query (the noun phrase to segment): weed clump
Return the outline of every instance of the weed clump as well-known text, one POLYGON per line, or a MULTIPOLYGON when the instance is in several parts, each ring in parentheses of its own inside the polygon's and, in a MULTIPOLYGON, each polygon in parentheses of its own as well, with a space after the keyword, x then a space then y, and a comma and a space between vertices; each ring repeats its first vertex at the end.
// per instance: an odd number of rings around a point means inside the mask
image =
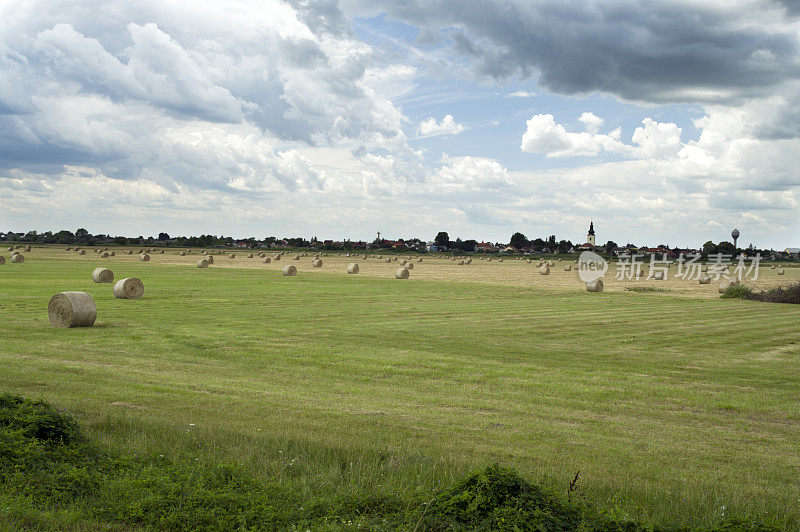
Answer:
POLYGON ((764 302, 779 303, 800 304, 800 281, 785 287, 776 287, 768 290, 760 291, 755 291, 745 286, 737 285, 729 287, 721 297, 726 298, 739 298, 764 302))
POLYGON ((77 422, 68 414, 57 410, 49 404, 42 401, 32 401, 4 393, 0 398, 0 427, 4 428, 3 433, 17 433, 17 437, 32 439, 39 442, 61 443, 66 444, 79 440, 81 435, 77 422))
POLYGON ((645 529, 632 522, 619 523, 606 520, 588 509, 571 504, 535 485, 530 484, 512 470, 495 465, 475 473, 460 481, 452 488, 441 494, 424 509, 420 520, 421 530, 543 530, 556 531, 579 530, 624 530, 632 532, 645 529))
POLYGON ((720 298, 733 299, 752 299, 753 294, 753 290, 746 286, 738 284, 731 284, 725 291, 720 298))

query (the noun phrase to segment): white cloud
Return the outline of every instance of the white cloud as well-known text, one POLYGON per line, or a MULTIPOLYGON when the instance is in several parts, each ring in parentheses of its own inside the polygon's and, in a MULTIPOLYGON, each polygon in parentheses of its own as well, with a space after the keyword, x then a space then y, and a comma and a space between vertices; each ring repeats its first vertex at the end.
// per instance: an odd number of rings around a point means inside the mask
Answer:
POLYGON ((681 148, 681 134, 682 130, 675 123, 658 123, 648 117, 643 120, 644 127, 637 127, 632 136, 632 141, 639 146, 639 152, 641 157, 648 158, 662 158, 676 154, 681 148))
POLYGON ((506 168, 498 162, 490 159, 475 157, 454 157, 444 156, 442 166, 434 175, 431 180, 436 190, 445 189, 463 189, 480 192, 488 189, 495 189, 512 186, 513 182, 506 168))
POLYGON ((510 93, 507 95, 508 97, 519 98, 531 98, 537 95, 536 94, 535 92, 521 91, 517 91, 510 93))
POLYGON ((527 128, 522 137, 521 148, 523 152, 536 153, 542 153, 549 157, 592 156, 606 152, 619 153, 626 153, 631 149, 610 135, 596 134, 588 132, 569 132, 560 124, 555 123, 553 115, 549 114, 539 114, 534 116, 526 122, 527 128))
POLYGON ((464 127, 460 124, 456 123, 452 115, 448 114, 438 123, 434 117, 430 117, 419 124, 417 130, 420 135, 424 136, 447 135, 457 135, 464 131, 464 127))
POLYGON ((603 119, 597 116, 591 112, 585 112, 577 119, 584 124, 586 131, 592 134, 596 134, 604 123, 603 119))

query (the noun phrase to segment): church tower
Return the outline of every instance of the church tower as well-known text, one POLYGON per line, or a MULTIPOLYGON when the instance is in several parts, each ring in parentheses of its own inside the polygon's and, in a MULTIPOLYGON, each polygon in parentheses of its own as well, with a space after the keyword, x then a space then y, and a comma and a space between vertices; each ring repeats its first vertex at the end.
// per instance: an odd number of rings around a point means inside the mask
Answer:
POLYGON ((595 232, 593 226, 593 221, 591 221, 587 236, 587 241, 590 245, 595 246, 595 232))

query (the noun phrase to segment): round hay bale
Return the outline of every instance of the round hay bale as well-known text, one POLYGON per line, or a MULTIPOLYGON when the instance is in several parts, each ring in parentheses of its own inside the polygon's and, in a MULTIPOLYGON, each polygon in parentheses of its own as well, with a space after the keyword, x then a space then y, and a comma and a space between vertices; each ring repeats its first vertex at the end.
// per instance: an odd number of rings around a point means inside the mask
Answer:
POLYGON ((727 290, 729 288, 733 286, 737 286, 739 285, 739 281, 735 280, 724 280, 719 284, 718 288, 718 292, 723 295, 727 290))
POLYGON ((780 269, 778 270, 777 271, 777 275, 782 276, 785 274, 785 270, 784 269, 780 269))
POLYGON ((214 260, 213 255, 209 255, 211 254, 205 256, 205 259, 208 261, 209 265, 214 264, 214 260))
POLYGON ((367 258, 367 254, 364 254, 363 256, 363 260, 367 260, 368 256, 367 258))
POLYGON ((394 257, 393 260, 394 261, 396 262, 398 259, 397 257, 394 257))
POLYGON ((404 267, 409 270, 411 270, 415 267, 414 266, 413 262, 408 262, 404 267))
POLYGON ((395 275, 397 279, 408 279, 410 274, 409 273, 408 269, 404 268, 406 267, 401 267, 396 270, 396 274, 395 275))
POLYGON ((84 292, 69 291, 65 292, 60 292, 52 296, 48 304, 48 315, 51 325, 58 327, 81 327, 92 326, 96 319, 97 313, 96 305, 92 297, 84 292))
POLYGON ((532 262, 530 258, 528 258, 527 260, 526 258, 526 263, 529 264, 532 262))
POLYGON ((468 258, 464 263, 468 265, 472 263, 472 258, 468 258))
POLYGON ((386 263, 390 263, 392 262, 391 259, 392 258, 386 258, 385 261, 386 263))
POLYGON ((107 252, 102 252, 100 255, 101 258, 107 258, 109 257, 109 253, 107 252))
MULTIPOLYGON (((14 247, 13 246, 9 246, 7 249, 7 251, 12 252, 14 251, 14 247)), ((69 251, 69 248, 66 249, 69 251)))
POLYGON ((71 251, 71 247, 68 246, 64 249, 67 251, 71 251))
POLYGON ((32 248, 30 245, 27 245, 24 250, 26 252, 31 252, 32 248))
POLYGON ((259 254, 259 258, 263 259, 264 258, 266 257, 266 254, 262 252, 260 253, 259 254))
POLYGON ((301 256, 298 254, 293 257, 293 260, 300 260, 301 256))
POLYGON ((12 251, 11 255, 12 257, 19 254, 19 252, 15 250, 13 251, 12 251))
POLYGON ((95 283, 112 283, 114 279, 114 274, 110 269, 102 267, 98 267, 93 270, 92 274, 92 278, 95 283))
POLYGON ((281 254, 279 253, 277 253, 273 255, 273 260, 278 261, 280 260, 281 256, 281 254))
POLYGON ((492 261, 492 257, 488 257, 490 258, 487 258, 487 262, 491 262, 492 261))
POLYGON ((399 263, 402 265, 406 265, 408 261, 405 259, 404 259, 399 263))
POLYGON ((185 256, 187 255, 186 251, 180 251, 179 254, 179 256, 185 256))
POLYGON ((165 250, 160 250, 159 253, 161 254, 165 254, 165 250))
POLYGON ((133 253, 133 251, 131 250, 126 250, 126 255, 132 255, 133 253))
POLYGON ((653 280, 661 280, 661 281, 665 280, 665 275, 663 271, 659 271, 652 274, 651 277, 653 280))
POLYGON ((265 257, 262 259, 262 263, 268 264, 271 263, 271 259, 269 257, 265 257))
POLYGON ((775 265, 771 265, 771 266, 770 268, 774 270, 775 268, 776 270, 776 266, 775 265))
POLYGON ((236 254, 232 253, 228 255, 228 258, 231 259, 235 259, 236 254))
POLYGON ((461 259, 458 263, 458 265, 464 265, 464 261, 462 260, 461 259))
POLYGON ((139 299, 143 296, 144 290, 142 281, 137 278, 130 277, 122 279, 116 282, 113 288, 113 293, 115 298, 124 299, 139 299))
POLYGON ((139 256, 139 260, 143 262, 149 262, 150 260, 150 256, 147 254, 142 254, 139 256))
POLYGON ((356 263, 350 263, 347 267, 347 273, 350 274, 358 274, 359 272, 359 265, 356 263))
POLYGON ((114 257, 115 256, 115 252, 113 251, 108 254, 112 257, 114 257))
POLYGON ((252 259, 254 257, 253 253, 249 253, 248 256, 248 258, 252 259))
POLYGON ((297 268, 293 265, 288 265, 283 268, 282 272, 283 276, 295 276, 297 273, 297 268))
POLYGON ((567 272, 571 271, 571 265, 567 265, 564 267, 564 271, 568 271, 567 272))
POLYGON ((81 249, 78 254, 81 255, 85 255, 86 253, 86 251, 82 249, 81 249))
POLYGON ((186 251, 187 255, 193 254, 192 253, 192 251, 190 250, 188 250, 186 251))
POLYGON ((708 271, 708 266, 705 266, 705 265, 701 267, 701 272, 703 273, 707 273, 708 271))
POLYGON ((423 258, 421 257, 417 259, 417 262, 423 262, 423 258))
POLYGON ((707 275, 699 278, 699 284, 701 284, 706 285, 711 283, 712 277, 707 275))
POLYGON ((383 258, 382 255, 378 255, 377 258, 377 259, 381 259, 383 258))
POLYGON ((550 271, 550 270, 549 266, 545 265, 544 265, 540 267, 539 270, 540 275, 549 275, 550 271))
POLYGON ((323 264, 321 260, 319 259, 314 259, 312 262, 312 267, 317 268, 321 268, 323 264))
POLYGON ((547 265, 550 267, 554 267, 554 262, 552 261, 548 261, 547 265))
POLYGON ((209 262, 205 259, 199 259, 196 264, 197 268, 208 268, 209 264, 209 262))
POLYGON ((602 279, 596 279, 596 280, 586 283, 586 290, 589 292, 602 292, 604 287, 602 279))
POLYGON ((0 256, 0 265, 4 265, 5 263, 5 258, 4 256, 0 256))
POLYGON ((24 261, 24 257, 22 254, 16 253, 18 254, 13 254, 10 259, 12 263, 23 263, 24 261))

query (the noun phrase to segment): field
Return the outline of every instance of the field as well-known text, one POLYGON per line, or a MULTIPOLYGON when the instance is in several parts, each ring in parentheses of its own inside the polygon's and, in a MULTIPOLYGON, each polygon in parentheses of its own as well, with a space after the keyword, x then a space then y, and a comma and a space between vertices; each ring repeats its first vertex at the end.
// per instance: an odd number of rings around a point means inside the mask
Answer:
MULTIPOLYGON (((391 494, 407 501, 420 501, 467 472, 495 462, 515 468, 528 479, 564 491, 579 470, 578 498, 644 522, 673 526, 711 524, 729 515, 774 520, 784 529, 800 529, 800 307, 720 298, 715 287, 684 281, 608 281, 604 293, 591 294, 558 262, 548 277, 523 260, 479 261, 463 266, 446 259, 429 257, 415 263, 409 280, 394 280, 397 262, 323 255, 323 268, 312 268, 310 255, 294 262, 292 253, 267 265, 238 251, 235 260, 219 254, 209 269, 196 269, 197 250, 183 258, 170 249, 147 264, 128 254, 104 259, 90 251, 83 257, 59 248, 34 248, 23 264, 0 265, 0 306, 3 322, 0 349, 0 392, 44 399, 76 413, 85 429, 109 448, 150 455, 234 462, 254 475, 278 479, 309 498, 335 493, 391 494), (98 305, 98 319, 93 328, 57 329, 48 324, 47 301, 61 290, 89 291, 98 305), (91 282, 93 267, 110 267, 118 278, 138 276, 146 286, 143 300, 114 300, 110 285, 91 282), (288 263, 299 267, 297 277, 283 277, 279 270, 288 263), (359 275, 346 275, 346 264, 355 261, 362 267, 359 275), (633 286, 653 287, 655 291, 628 291, 633 286)), ((756 286, 769 287, 800 280, 800 268, 787 267, 782 278, 767 266, 756 286)))

